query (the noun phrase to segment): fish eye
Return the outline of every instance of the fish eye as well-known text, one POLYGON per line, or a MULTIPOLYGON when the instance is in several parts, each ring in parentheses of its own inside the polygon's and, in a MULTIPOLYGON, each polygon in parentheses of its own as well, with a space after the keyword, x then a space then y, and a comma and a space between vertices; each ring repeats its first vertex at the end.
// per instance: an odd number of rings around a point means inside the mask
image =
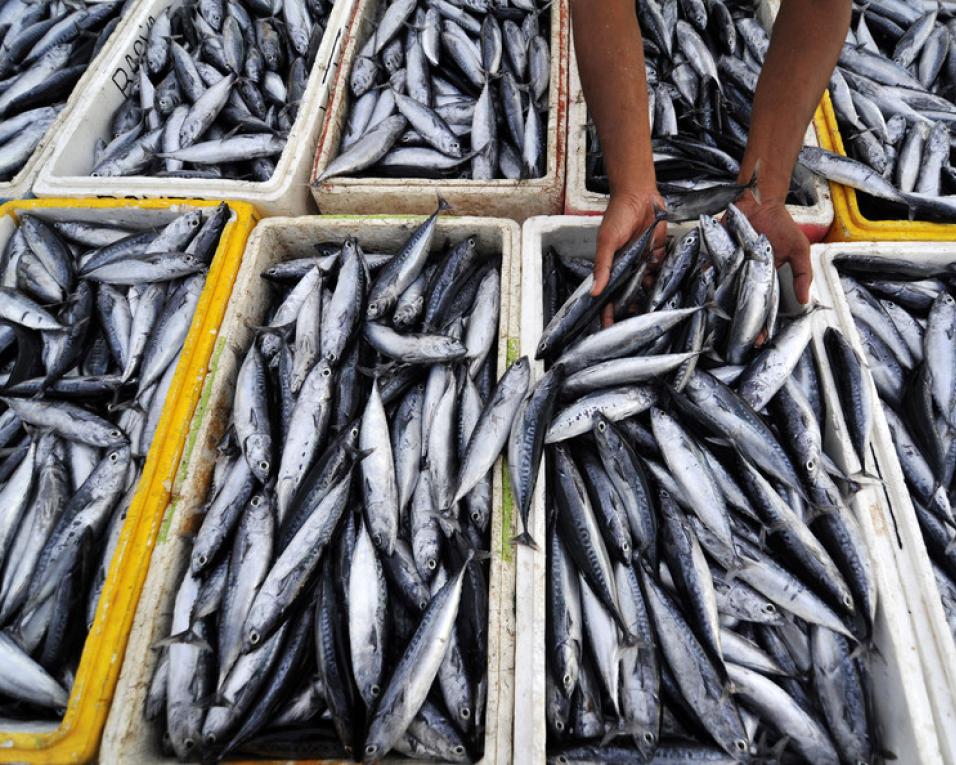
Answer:
POLYGON ((558 755, 558 762, 562 765, 567 765, 568 761, 566 756, 562 755, 558 755))
POLYGON ((323 377, 329 377, 331 374, 331 369, 327 367, 323 369, 322 373, 321 373, 323 377))
POLYGON ((570 688, 573 682, 573 679, 570 673, 565 673, 562 679, 564 686, 570 688))
POLYGON ((262 503, 262 498, 260 495, 256 495, 251 501, 251 505, 254 507, 259 507, 262 503))
POLYGON ((460 717, 465 720, 470 719, 471 713, 470 708, 464 706, 460 711, 460 717))
POLYGON ((743 752, 747 750, 748 747, 747 742, 741 739, 737 739, 734 743, 735 748, 739 751, 743 752))
POLYGON ((644 732, 643 737, 644 741, 648 744, 653 744, 656 739, 652 732, 644 732))
POLYGON ((371 312, 377 311, 377 303, 375 302, 371 302, 368 306, 368 310, 371 312))
POLYGON ((122 436, 122 432, 118 429, 114 429, 110 431, 110 435, 114 437, 114 438, 118 438, 122 436))
POLYGON ((109 457, 110 461, 114 463, 118 460, 118 455, 115 451, 109 455, 109 457))
POLYGON ((370 744, 365 747, 365 751, 366 755, 374 755, 378 750, 378 745, 370 744))
POLYGON ((192 749, 194 745, 194 741, 190 738, 188 738, 183 740, 183 745, 186 751, 188 751, 192 749))
POLYGON ((807 471, 811 472, 815 471, 816 466, 815 462, 812 459, 807 461, 806 466, 807 471))
POLYGON ((469 237, 468 242, 468 244, 472 247, 476 245, 476 238, 474 237, 469 237))
POLYGON ((260 633, 256 630, 252 630, 249 634, 249 641, 251 645, 257 645, 260 640, 260 633))
POLYGON ((359 434, 359 430, 357 427, 352 429, 351 434, 353 437, 357 437, 359 434))
POLYGON ((564 724, 561 720, 557 720, 556 722, 555 720, 555 727, 557 731, 562 732, 563 732, 564 728, 564 724))
POLYGON ((453 754, 459 755, 463 754, 465 751, 464 747, 461 745, 456 745, 453 750, 453 754))
POLYGON ((605 432, 606 428, 606 424, 602 422, 598 423, 598 428, 599 432, 605 432))
POLYGON ((260 470, 264 471, 268 471, 270 467, 270 463, 265 460, 263 460, 258 463, 260 470))
POLYGON ((476 522, 480 521, 480 513, 474 511, 471 515, 472 520, 476 522))
POLYGON ((199 553, 196 558, 196 561, 199 566, 205 566, 208 561, 207 555, 204 553, 199 553))
POLYGON ((215 745, 216 741, 216 735, 210 732, 205 738, 207 745, 211 746, 215 745))
POLYGON ((370 688, 370 693, 373 698, 377 698, 381 694, 381 689, 379 685, 373 684, 370 688))
POLYGON ((421 600, 420 599, 419 604, 420 609, 424 610, 427 606, 428 604, 427 600, 421 600))
POLYGON ((769 614, 771 613, 775 613, 776 611, 775 605, 772 603, 766 603, 763 608, 764 612, 769 614))
POLYGON ((426 567, 430 570, 435 570, 437 567, 437 562, 433 559, 429 559, 426 564, 426 567))
POLYGON ((631 548, 629 544, 625 542, 622 546, 622 552, 626 555, 624 556, 629 556, 630 554, 631 548))

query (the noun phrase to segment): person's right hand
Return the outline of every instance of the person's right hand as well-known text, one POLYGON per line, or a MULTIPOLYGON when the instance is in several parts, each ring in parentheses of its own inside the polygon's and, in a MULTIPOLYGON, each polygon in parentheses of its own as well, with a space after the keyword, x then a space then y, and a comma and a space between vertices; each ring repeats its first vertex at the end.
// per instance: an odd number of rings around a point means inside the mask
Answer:
MULTIPOLYGON (((594 284, 591 292, 592 296, 599 296, 607 285, 615 253, 626 244, 640 236, 654 221, 655 209, 664 209, 665 202, 655 187, 645 190, 612 193, 598 233, 594 272, 594 284)), ((655 230, 651 248, 650 274, 656 273, 664 256, 667 230, 666 222, 662 221, 655 230)), ((602 312, 602 326, 607 327, 614 323, 614 305, 609 303, 602 312)))

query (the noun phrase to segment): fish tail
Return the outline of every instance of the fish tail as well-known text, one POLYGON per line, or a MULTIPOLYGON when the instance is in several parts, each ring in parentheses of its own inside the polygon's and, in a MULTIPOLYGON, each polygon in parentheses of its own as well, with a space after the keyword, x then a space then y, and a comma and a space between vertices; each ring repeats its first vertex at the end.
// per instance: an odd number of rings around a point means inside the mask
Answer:
POLYGON ((526 530, 515 536, 511 541, 513 544, 526 546, 536 550, 540 549, 529 532, 526 530))

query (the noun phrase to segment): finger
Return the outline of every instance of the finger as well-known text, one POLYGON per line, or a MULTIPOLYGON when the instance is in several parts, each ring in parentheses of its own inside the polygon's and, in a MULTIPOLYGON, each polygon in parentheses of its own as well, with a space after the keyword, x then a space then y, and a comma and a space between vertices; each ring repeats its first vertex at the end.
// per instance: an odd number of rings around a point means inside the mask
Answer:
POLYGON ((652 247, 656 255, 657 254, 662 255, 666 244, 668 229, 666 221, 661 221, 657 226, 654 232, 652 242, 652 247))
POLYGON ((601 319, 602 327, 605 328, 612 326, 614 323, 614 306, 612 303, 608 303, 603 309, 601 319))
POLYGON ((808 272, 801 274, 794 274, 794 278, 793 282, 795 295, 797 299, 803 306, 810 302, 810 288, 812 281, 812 273, 808 272))

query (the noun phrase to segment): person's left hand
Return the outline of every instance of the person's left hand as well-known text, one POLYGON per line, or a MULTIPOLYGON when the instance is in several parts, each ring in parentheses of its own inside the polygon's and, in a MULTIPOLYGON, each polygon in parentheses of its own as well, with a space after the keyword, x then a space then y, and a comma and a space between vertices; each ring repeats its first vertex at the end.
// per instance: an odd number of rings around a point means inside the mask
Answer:
POLYGON ((765 235, 773 247, 777 269, 785 263, 789 263, 792 271, 795 296, 801 304, 808 304, 810 297, 809 291, 812 280, 812 268, 810 258, 810 247, 808 239, 793 220, 783 201, 769 200, 758 201, 748 190, 735 204, 749 220, 757 232, 765 235))

